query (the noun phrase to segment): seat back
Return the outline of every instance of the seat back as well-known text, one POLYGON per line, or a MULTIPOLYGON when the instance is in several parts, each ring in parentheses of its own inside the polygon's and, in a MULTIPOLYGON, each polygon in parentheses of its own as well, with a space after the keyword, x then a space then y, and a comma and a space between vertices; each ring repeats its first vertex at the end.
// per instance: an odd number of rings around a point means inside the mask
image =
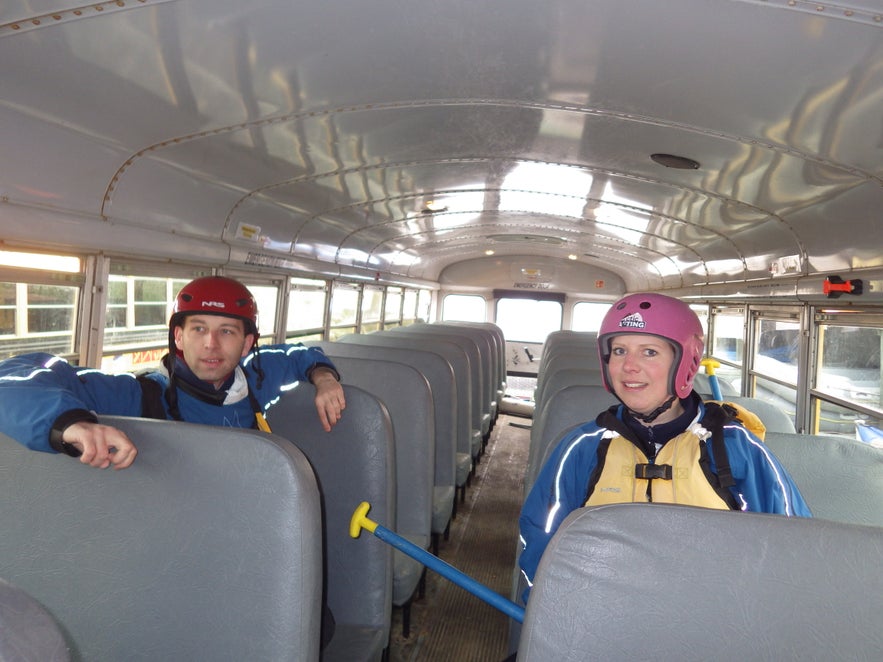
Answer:
POLYGON ((387 408, 391 419, 395 440, 396 466, 407 470, 397 471, 396 527, 399 534, 428 540, 430 536, 435 463, 434 416, 431 390, 427 379, 414 368, 406 364, 377 359, 345 357, 337 357, 333 360, 342 377, 343 383, 356 386, 378 397, 387 408))
POLYGON ((497 385, 496 380, 493 341, 488 330, 462 325, 447 324, 442 322, 435 322, 427 325, 414 325, 406 328, 426 329, 463 338, 473 343, 477 352, 476 356, 480 369, 480 397, 482 406, 483 424, 483 434, 486 435, 495 413, 496 395, 497 385))
POLYGON ((490 389, 498 405, 504 392, 506 378, 505 371, 505 340, 501 329, 493 323, 485 323, 454 321, 446 321, 433 323, 444 326, 477 330, 484 334, 491 351, 492 363, 490 389))
POLYGON ((306 344, 320 347, 333 361, 343 357, 372 358, 404 363, 418 370, 427 380, 431 387, 434 410, 436 460, 435 465, 435 486, 440 487, 455 487, 455 462, 457 447, 456 413, 457 385, 452 367, 442 356, 434 352, 424 350, 399 347, 383 347, 351 343, 323 341, 306 344))
POLYGON ((68 662, 70 658, 69 651, 59 626, 47 610, 36 600, 23 590, 0 579, 0 660, 8 662, 68 662))
POLYGON ((563 348, 574 348, 578 349, 589 348, 597 354, 597 333, 587 331, 557 330, 549 333, 544 341, 543 348, 543 357, 547 354, 551 355, 563 348))
POLYGON ((102 422, 122 429, 140 448, 135 464, 122 471, 99 471, 66 456, 30 451, 4 436, 0 443, 0 575, 38 599, 62 626, 75 659, 92 660, 155 659, 267 659, 314 660, 318 657, 321 608, 321 515, 316 480, 303 454, 283 439, 255 431, 162 421, 104 416, 102 422))
POLYGON ((723 401, 738 404, 759 417, 768 432, 787 433, 796 434, 794 422, 790 415, 771 402, 760 398, 737 396, 724 396, 723 401))
POLYGON ((779 433, 767 431, 765 442, 793 478, 815 517, 844 522, 872 525, 883 527, 883 450, 846 437, 779 433))
POLYGON ((456 411, 455 424, 457 443, 457 451, 471 456, 473 447, 473 428, 478 435, 480 431, 473 426, 472 403, 472 390, 473 386, 468 356, 461 348, 452 342, 440 341, 428 338, 410 337, 400 334, 392 337, 388 334, 371 333, 367 334, 346 334, 336 342, 391 348, 430 351, 440 355, 451 365, 456 383, 456 411))
POLYGON ((543 556, 528 603, 519 645, 518 662, 617 660, 834 660, 877 659, 883 647, 883 576, 878 567, 883 544, 883 529, 818 520, 657 504, 620 504, 576 510, 564 521, 543 556))
POLYGON ((602 371, 597 354, 592 348, 571 348, 563 347, 547 357, 544 353, 538 371, 536 392, 542 394, 544 387, 545 381, 558 370, 575 368, 598 372, 602 371))
MULTIPOLYGON (((711 384, 711 378, 705 372, 699 372, 694 376, 693 389, 704 399, 711 399, 713 396, 713 390, 711 384)), ((738 390, 727 380, 717 377, 717 383, 722 395, 726 399, 730 399, 731 396, 739 396, 738 390)))
POLYGON ((291 441, 307 457, 316 475, 321 497, 325 528, 325 564, 327 587, 327 601, 336 621, 335 633, 323 655, 325 662, 333 660, 379 660, 389 638, 392 607, 393 549, 378 538, 365 534, 354 540, 349 534, 349 526, 353 513, 362 501, 371 503, 370 518, 395 531, 396 526, 396 474, 393 429, 387 409, 377 397, 360 388, 344 384, 346 407, 340 420, 330 432, 325 432, 320 425, 314 402, 315 390, 309 385, 299 386, 286 393, 268 412, 267 420, 274 433, 291 441))
POLYGON ((601 371, 587 368, 560 368, 544 380, 542 386, 537 388, 534 394, 535 412, 541 412, 548 398, 562 388, 572 385, 593 385, 602 386, 602 380, 601 371))
POLYGON ((468 365, 471 399, 470 406, 472 430, 479 430, 483 436, 489 427, 491 397, 485 390, 488 377, 483 356, 475 339, 463 332, 442 328, 434 324, 418 324, 405 327, 399 327, 383 332, 379 335, 397 338, 403 335, 435 342, 441 342, 450 343, 460 348, 466 356, 468 365))

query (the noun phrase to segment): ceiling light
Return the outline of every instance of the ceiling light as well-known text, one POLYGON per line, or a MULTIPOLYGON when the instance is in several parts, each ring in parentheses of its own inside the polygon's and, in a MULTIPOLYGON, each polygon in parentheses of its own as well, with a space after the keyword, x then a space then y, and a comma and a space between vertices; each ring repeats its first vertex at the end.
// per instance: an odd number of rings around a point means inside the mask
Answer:
POLYGON ((523 242, 528 243, 561 244, 565 242, 562 238, 543 235, 521 234, 495 234, 488 235, 487 239, 494 242, 517 243, 523 242))

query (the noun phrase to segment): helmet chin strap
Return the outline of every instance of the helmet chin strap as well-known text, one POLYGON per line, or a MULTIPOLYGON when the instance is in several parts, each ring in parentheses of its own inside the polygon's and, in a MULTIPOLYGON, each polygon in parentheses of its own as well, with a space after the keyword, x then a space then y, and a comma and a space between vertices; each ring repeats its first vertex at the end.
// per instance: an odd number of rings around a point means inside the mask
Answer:
POLYGON ((645 423, 651 423, 664 412, 670 409, 677 397, 673 395, 653 411, 648 414, 642 414, 629 409, 628 410, 631 415, 645 423))

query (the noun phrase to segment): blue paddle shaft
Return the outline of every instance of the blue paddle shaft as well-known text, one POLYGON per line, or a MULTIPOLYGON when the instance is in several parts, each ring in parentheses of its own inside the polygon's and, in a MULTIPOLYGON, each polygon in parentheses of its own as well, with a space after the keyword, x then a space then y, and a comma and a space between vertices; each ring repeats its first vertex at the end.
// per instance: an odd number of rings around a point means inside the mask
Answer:
POLYGON ((524 614, 524 608, 503 597, 444 561, 381 525, 377 525, 374 531, 375 536, 418 561, 428 568, 436 572, 517 621, 523 624, 524 614))

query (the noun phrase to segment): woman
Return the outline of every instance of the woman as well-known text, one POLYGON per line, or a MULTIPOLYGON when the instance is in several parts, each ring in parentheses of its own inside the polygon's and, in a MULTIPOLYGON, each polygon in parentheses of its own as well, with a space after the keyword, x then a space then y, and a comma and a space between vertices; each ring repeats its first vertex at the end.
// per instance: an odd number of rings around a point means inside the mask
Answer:
POLYGON ((528 584, 523 596, 525 603, 542 553, 563 519, 579 507, 624 502, 658 502, 806 517, 812 516, 797 488, 780 463, 765 446, 723 407, 703 401, 691 388, 704 350, 703 330, 695 313, 684 302, 659 294, 633 294, 619 300, 606 314, 598 335, 603 384, 622 403, 601 413, 596 419, 572 430, 561 440, 540 473, 523 506, 520 522, 523 549, 518 560, 528 584))

